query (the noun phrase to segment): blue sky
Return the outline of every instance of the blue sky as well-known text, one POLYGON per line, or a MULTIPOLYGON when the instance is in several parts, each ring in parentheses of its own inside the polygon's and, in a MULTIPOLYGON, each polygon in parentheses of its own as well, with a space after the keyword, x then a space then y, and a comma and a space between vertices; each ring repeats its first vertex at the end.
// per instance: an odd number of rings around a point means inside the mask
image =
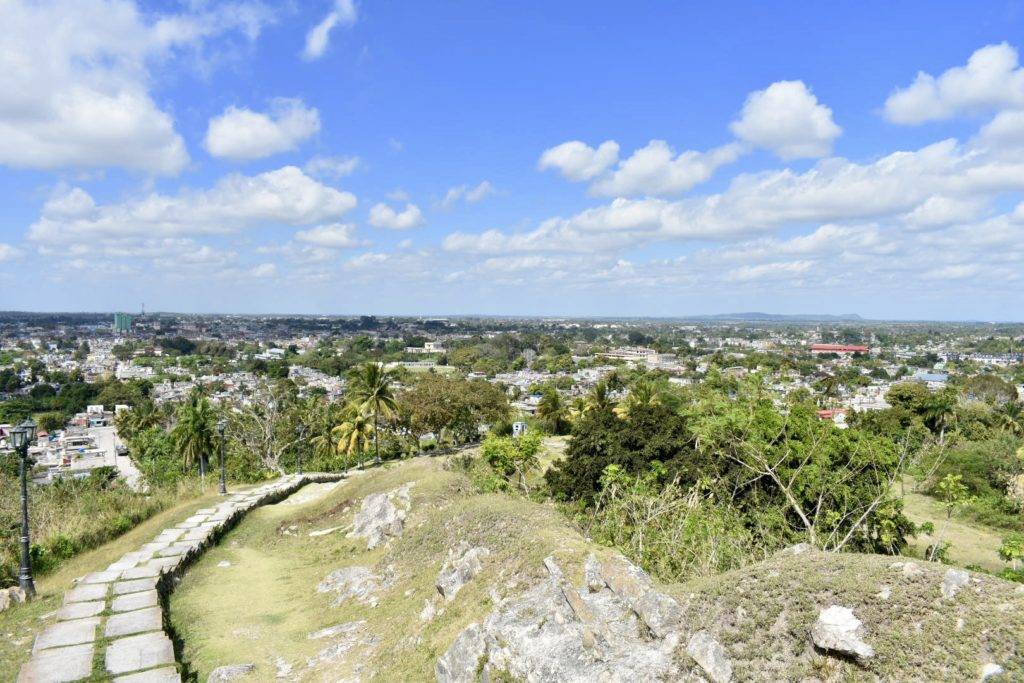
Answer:
POLYGON ((404 2, 329 0, 286 3, 99 0, 11 1, 0 5, 0 169, 0 309, 147 310, 404 314, 683 315, 737 311, 859 313, 871 318, 1024 319, 1024 71, 1018 63, 1024 11, 1019 3, 576 3, 404 2))

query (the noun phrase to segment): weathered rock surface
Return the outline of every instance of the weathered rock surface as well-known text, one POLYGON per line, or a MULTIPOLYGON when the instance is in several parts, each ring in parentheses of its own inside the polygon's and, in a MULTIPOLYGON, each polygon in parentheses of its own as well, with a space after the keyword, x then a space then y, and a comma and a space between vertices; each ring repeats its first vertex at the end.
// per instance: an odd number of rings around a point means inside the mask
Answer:
POLYGON ((338 605, 348 599, 354 599, 360 602, 374 607, 378 604, 380 592, 390 586, 392 580, 390 576, 381 577, 366 566, 352 566, 333 571, 317 586, 317 592, 324 593, 337 593, 333 605, 338 605))
POLYGON ((676 651, 681 635, 682 623, 670 624, 670 614, 679 614, 679 607, 672 598, 658 592, 643 572, 622 559, 607 562, 600 566, 600 576, 605 577, 606 585, 596 590, 590 584, 578 590, 566 580, 552 557, 545 560, 549 576, 517 598, 504 599, 482 623, 473 624, 463 631, 436 664, 435 673, 439 683, 459 683, 478 680, 482 672, 505 672, 514 679, 533 681, 621 681, 671 680, 681 677, 676 651), (648 624, 649 618, 658 632, 648 624))
POLYGON ((411 506, 410 488, 412 484, 410 483, 392 491, 368 495, 363 501, 361 508, 355 517, 353 528, 348 537, 367 539, 367 549, 372 549, 385 542, 388 538, 401 536, 407 514, 411 506))
POLYGON ((949 599, 953 598, 959 590, 968 585, 970 581, 970 576, 967 571, 956 569, 949 569, 945 574, 941 587, 942 597, 949 599))
POLYGON ((207 679, 207 683, 226 683, 248 674, 255 670, 255 663, 241 663, 218 667, 211 672, 207 679))
POLYGON ((732 664, 724 648, 709 632, 703 630, 696 633, 691 637, 687 646, 687 653, 695 660, 714 683, 728 683, 732 677, 732 664))
POLYGON ((481 559, 487 557, 490 553, 489 549, 482 547, 471 547, 466 541, 461 541, 456 547, 449 552, 448 557, 439 574, 436 586, 441 595, 448 601, 453 600, 459 591, 482 570, 481 559))
POLYGON ((859 658, 866 659, 874 656, 874 649, 861 639, 864 633, 861 621, 855 617, 851 609, 834 605, 821 611, 811 631, 812 640, 817 647, 827 650, 855 656, 859 658))

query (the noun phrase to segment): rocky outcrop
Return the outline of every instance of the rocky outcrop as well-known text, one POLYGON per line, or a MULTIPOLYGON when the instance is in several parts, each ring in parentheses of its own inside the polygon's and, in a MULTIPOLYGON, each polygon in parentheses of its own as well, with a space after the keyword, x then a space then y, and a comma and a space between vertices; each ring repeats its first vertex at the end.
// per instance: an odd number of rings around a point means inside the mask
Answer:
POLYGON ((448 553, 448 557, 437 578, 436 586, 440 594, 449 602, 454 599, 459 591, 482 570, 481 560, 490 554, 489 548, 481 547, 471 547, 466 541, 462 541, 448 553))
POLYGON ((13 587, 5 589, 0 589, 0 613, 15 604, 26 602, 26 596, 24 591, 18 587, 13 587))
POLYGON ((864 631, 861 621, 855 617, 851 609, 840 606, 833 605, 821 611, 811 631, 812 640, 817 647, 826 650, 854 656, 861 659, 867 659, 874 656, 874 649, 862 639, 864 631))
POLYGON ((383 577, 373 572, 370 568, 362 566, 352 566, 332 571, 317 587, 317 593, 336 593, 333 605, 338 605, 349 599, 353 599, 364 604, 374 607, 378 604, 380 592, 390 586, 393 580, 390 572, 386 572, 383 577))
POLYGON ((968 585, 970 581, 970 576, 967 571, 956 569, 950 569, 945 573, 941 587, 941 593, 944 598, 951 599, 964 587, 968 585))
POLYGON ((347 537, 367 539, 367 549, 373 549, 393 537, 400 537, 403 531, 406 517, 411 505, 410 489, 412 484, 408 483, 399 488, 388 492, 372 494, 364 499, 361 508, 356 514, 352 530, 347 537))
POLYGON ((687 646, 687 652, 698 664, 714 683, 728 683, 732 678, 732 664, 723 646, 708 632, 702 630, 694 634, 690 639, 687 646))
POLYGON ((210 674, 207 679, 207 683, 226 683, 247 675, 255 670, 255 663, 244 663, 216 667, 210 674))
MULTIPOLYGON (((587 585, 579 590, 568 581, 553 558, 545 560, 549 576, 518 597, 501 601, 486 619, 465 629, 436 664, 436 679, 442 683, 463 683, 502 671, 517 680, 557 681, 672 680, 683 675, 676 651, 682 636, 681 609, 674 599, 657 591, 645 573, 621 557, 602 563, 590 559, 587 585)), ((724 652, 709 645, 700 650, 701 654, 711 651, 724 657, 724 652)), ((722 667, 708 659, 708 666, 722 667)))

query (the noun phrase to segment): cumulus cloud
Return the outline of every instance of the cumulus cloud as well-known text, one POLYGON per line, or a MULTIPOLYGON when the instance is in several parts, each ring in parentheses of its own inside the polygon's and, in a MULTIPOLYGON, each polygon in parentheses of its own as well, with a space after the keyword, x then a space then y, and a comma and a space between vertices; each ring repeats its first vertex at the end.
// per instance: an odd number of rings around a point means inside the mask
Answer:
POLYGON ((176 14, 142 13, 131 0, 45 0, 38 2, 14 0, 0 3, 0 23, 4 28, 4 46, 0 53, 0 163, 19 168, 119 167, 165 175, 176 175, 190 162, 187 150, 170 114, 159 107, 150 94, 151 78, 149 67, 154 60, 164 61, 183 51, 198 53, 209 39, 233 32, 253 40, 273 16, 261 5, 246 2, 228 3, 211 8, 200 2, 193 11, 176 14))
POLYGON ((459 200, 464 200, 468 203, 476 203, 495 193, 495 188, 489 181, 485 180, 474 186, 462 185, 450 188, 439 204, 443 208, 450 208, 456 204, 459 200))
POLYGON ((774 262, 755 265, 742 266, 732 270, 728 273, 726 279, 737 282, 747 282, 760 280, 786 278, 795 275, 803 275, 812 267, 813 262, 805 260, 798 261, 774 262))
POLYGON ((420 209, 414 204, 408 203, 400 213, 384 203, 379 203, 371 208, 369 216, 369 223, 375 227, 396 230, 405 230, 415 228, 424 224, 425 220, 420 209))
POLYGON ((259 264, 251 268, 248 272, 249 275, 255 278, 268 278, 276 276, 278 273, 278 269, 275 263, 265 263, 259 264))
POLYGON ((256 112, 245 108, 229 107, 220 115, 210 119, 204 143, 205 148, 212 156, 234 160, 253 160, 296 149, 300 143, 317 133, 320 129, 320 115, 315 108, 308 107, 299 99, 280 98, 273 100, 269 113, 256 112))
POLYGON ((987 202, 983 199, 971 197, 950 197, 937 195, 928 198, 905 215, 904 219, 908 226, 917 229, 928 229, 947 226, 956 223, 965 223, 977 219, 987 206, 987 202))
POLYGON ((556 169, 567 179, 573 181, 585 181, 594 178, 613 166, 618 159, 619 145, 614 141, 608 140, 595 149, 580 141, 569 141, 545 150, 539 159, 538 166, 540 170, 556 169))
POLYGON ((920 71, 912 84, 893 92, 885 102, 885 115, 892 122, 902 124, 918 124, 929 121, 945 119, 961 114, 1008 108, 1024 108, 1024 69, 1020 69, 1017 50, 1005 43, 984 46, 973 53, 965 66, 952 67, 937 77, 920 71))
POLYGON ((351 26, 356 23, 358 16, 357 8, 354 0, 336 0, 333 9, 317 24, 307 32, 304 48, 302 55, 305 60, 312 61, 321 58, 329 45, 330 35, 335 26, 351 26))
POLYGON ((10 244, 4 243, 0 243, 0 263, 14 259, 20 256, 21 252, 10 244))
POLYGON ((758 147, 770 150, 785 160, 799 158, 824 156, 830 153, 833 142, 843 130, 833 122, 831 109, 820 103, 803 81, 779 81, 762 90, 751 93, 747 98, 739 119, 730 124, 731 131, 740 139, 758 147))
POLYGON ((315 227, 307 230, 298 231, 294 236, 297 241, 308 243, 316 246, 333 249, 339 249, 355 247, 364 244, 355 237, 355 225, 348 223, 335 223, 315 227))
POLYGON ((709 179, 718 168, 736 160, 742 153, 741 145, 733 143, 706 152, 688 151, 676 155, 665 140, 653 140, 646 146, 637 150, 628 158, 620 162, 617 168, 613 173, 595 181, 591 187, 591 192, 596 195, 614 197, 634 195, 672 195, 684 192, 709 179))
POLYGON ((358 201, 352 194, 321 184, 292 165, 253 176, 235 174, 225 177, 209 190, 183 191, 174 197, 156 193, 119 203, 97 205, 89 194, 77 187, 54 196, 44 206, 40 217, 29 229, 29 239, 38 243, 71 244, 83 240, 117 240, 227 233, 265 225, 304 226, 339 218, 354 207, 358 201))

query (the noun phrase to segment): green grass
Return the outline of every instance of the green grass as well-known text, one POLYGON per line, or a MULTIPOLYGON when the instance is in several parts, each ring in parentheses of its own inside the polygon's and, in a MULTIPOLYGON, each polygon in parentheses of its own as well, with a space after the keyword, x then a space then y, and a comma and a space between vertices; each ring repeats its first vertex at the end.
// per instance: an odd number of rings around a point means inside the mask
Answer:
POLYGON ((916 524, 931 522, 935 529, 935 535, 921 534, 910 540, 911 553, 923 558, 928 547, 935 543, 936 537, 941 534, 941 539, 952 544, 948 552, 949 561, 960 566, 978 566, 990 571, 998 572, 1008 566, 1000 560, 997 553, 1003 537, 1009 532, 962 519, 955 516, 947 522, 945 510, 940 502, 925 494, 913 492, 909 480, 903 497, 905 514, 916 524))
POLYGON ((212 490, 204 496, 179 502, 157 514, 110 542, 69 559, 53 572, 36 578, 37 599, 27 604, 15 606, 0 613, 0 681, 14 681, 23 663, 28 659, 35 636, 54 621, 54 612, 60 608, 64 592, 73 586, 74 579, 105 568, 124 554, 151 540, 163 528, 189 516, 195 510, 211 504, 218 498, 212 490))

